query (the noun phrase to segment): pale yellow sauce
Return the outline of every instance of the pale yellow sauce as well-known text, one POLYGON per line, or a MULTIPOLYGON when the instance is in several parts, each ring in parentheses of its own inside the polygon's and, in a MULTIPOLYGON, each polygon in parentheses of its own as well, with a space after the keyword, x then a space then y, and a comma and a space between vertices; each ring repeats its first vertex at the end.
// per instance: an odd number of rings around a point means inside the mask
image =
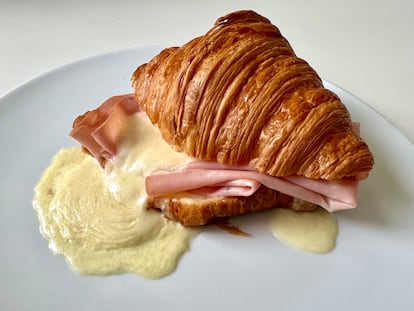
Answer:
POLYGON ((334 249, 336 245, 336 240, 338 233, 338 226, 335 216, 331 213, 320 207, 311 212, 296 212, 289 209, 277 208, 272 211, 271 220, 271 229, 276 238, 287 244, 300 250, 315 253, 327 253, 334 249))
POLYGON ((50 166, 45 172, 35 190, 34 206, 39 216, 41 233, 48 240, 52 251, 65 257, 73 269, 83 274, 96 274, 100 275, 130 272, 134 272, 148 278, 160 278, 174 271, 181 256, 188 248, 192 237, 197 233, 196 229, 185 228, 177 222, 166 220, 158 211, 146 209, 145 196, 144 177, 154 168, 170 167, 189 161, 186 156, 172 151, 170 146, 166 144, 144 114, 133 115, 131 124, 125 135, 116 158, 113 162, 108 162, 104 171, 96 160, 82 152, 80 148, 63 149, 56 154, 50 166))

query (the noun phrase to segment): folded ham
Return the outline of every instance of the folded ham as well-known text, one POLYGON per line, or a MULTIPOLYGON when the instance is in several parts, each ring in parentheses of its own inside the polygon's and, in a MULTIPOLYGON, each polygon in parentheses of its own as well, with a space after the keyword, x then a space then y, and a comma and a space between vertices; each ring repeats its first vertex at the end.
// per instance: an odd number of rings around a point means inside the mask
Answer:
POLYGON ((70 135, 81 143, 85 151, 89 153, 96 158, 102 163, 111 158, 116 154, 118 141, 121 134, 127 123, 126 117, 139 111, 140 109, 132 94, 126 95, 120 95, 111 97, 94 110, 85 113, 74 120, 73 127, 70 135))
POLYGON ((347 209, 355 208, 357 204, 358 181, 354 180, 339 180, 331 181, 312 179, 299 176, 281 177, 273 177, 266 174, 260 173, 254 169, 247 166, 240 167, 234 166, 229 166, 212 162, 200 161, 195 161, 182 167, 169 171, 158 171, 146 178, 146 190, 148 195, 154 197, 165 196, 174 193, 183 192, 187 192, 209 196, 227 197, 236 196, 251 196, 262 184, 266 187, 305 201, 316 204, 332 212, 347 209))

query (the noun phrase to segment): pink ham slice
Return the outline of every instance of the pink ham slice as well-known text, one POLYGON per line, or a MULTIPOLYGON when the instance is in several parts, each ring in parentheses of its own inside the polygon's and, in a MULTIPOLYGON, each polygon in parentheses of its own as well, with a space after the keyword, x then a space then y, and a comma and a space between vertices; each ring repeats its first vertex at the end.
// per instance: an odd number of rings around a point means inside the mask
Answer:
POLYGON ((146 191, 149 196, 162 196, 178 192, 188 192, 201 194, 209 196, 250 196, 262 185, 299 199, 314 203, 332 212, 347 209, 355 208, 357 204, 358 181, 343 180, 333 181, 317 180, 309 179, 298 176, 279 178, 260 173, 246 166, 240 167, 235 167, 203 161, 195 161, 173 171, 159 171, 152 175, 146 177, 146 191))
POLYGON ((111 158, 116 154, 118 141, 123 130, 127 124, 127 117, 139 111, 140 109, 132 94, 112 96, 96 109, 85 113, 74 121, 73 128, 70 135, 81 143, 83 148, 102 163, 111 158))

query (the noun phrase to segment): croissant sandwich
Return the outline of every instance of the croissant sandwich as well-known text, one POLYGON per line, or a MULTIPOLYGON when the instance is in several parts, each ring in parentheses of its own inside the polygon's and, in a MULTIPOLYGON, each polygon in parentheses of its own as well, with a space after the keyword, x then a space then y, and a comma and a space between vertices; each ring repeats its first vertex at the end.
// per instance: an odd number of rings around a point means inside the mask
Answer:
POLYGON ((190 157, 191 161, 180 166, 156 170, 146 178, 147 207, 161 209, 165 216, 189 226, 203 225, 217 217, 232 216, 277 207, 293 208, 299 210, 309 210, 318 205, 332 211, 356 207, 358 182, 368 177, 374 162, 370 149, 359 135, 358 126, 351 121, 349 113, 337 95, 324 87, 321 79, 308 63, 297 57, 288 42, 268 19, 252 11, 238 11, 219 18, 207 33, 181 46, 165 49, 146 64, 140 65, 132 75, 133 94, 111 98, 96 110, 88 112, 75 120, 71 135, 79 140, 87 151, 104 163, 115 156, 119 130, 132 114, 145 113, 171 148, 190 157))

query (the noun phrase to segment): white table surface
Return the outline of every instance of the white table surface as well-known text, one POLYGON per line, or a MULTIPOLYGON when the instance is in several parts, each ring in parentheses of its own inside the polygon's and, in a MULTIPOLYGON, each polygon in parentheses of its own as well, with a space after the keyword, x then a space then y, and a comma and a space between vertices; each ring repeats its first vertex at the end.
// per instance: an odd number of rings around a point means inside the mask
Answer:
POLYGON ((291 1, 263 0, 250 1, 184 0, 171 1, 165 0, 148 1, 138 0, 108 1, 88 0, 54 1, 50 0, 30 1, 0 0, 0 96, 34 77, 67 63, 107 52, 154 44, 179 45, 207 31, 218 17, 238 9, 253 9, 272 20, 288 39, 298 55, 308 61, 319 73, 321 77, 343 88, 359 98, 382 114, 396 126, 413 142, 414 138, 414 103, 411 95, 414 89, 414 0, 378 0, 316 1, 295 0, 291 1))

